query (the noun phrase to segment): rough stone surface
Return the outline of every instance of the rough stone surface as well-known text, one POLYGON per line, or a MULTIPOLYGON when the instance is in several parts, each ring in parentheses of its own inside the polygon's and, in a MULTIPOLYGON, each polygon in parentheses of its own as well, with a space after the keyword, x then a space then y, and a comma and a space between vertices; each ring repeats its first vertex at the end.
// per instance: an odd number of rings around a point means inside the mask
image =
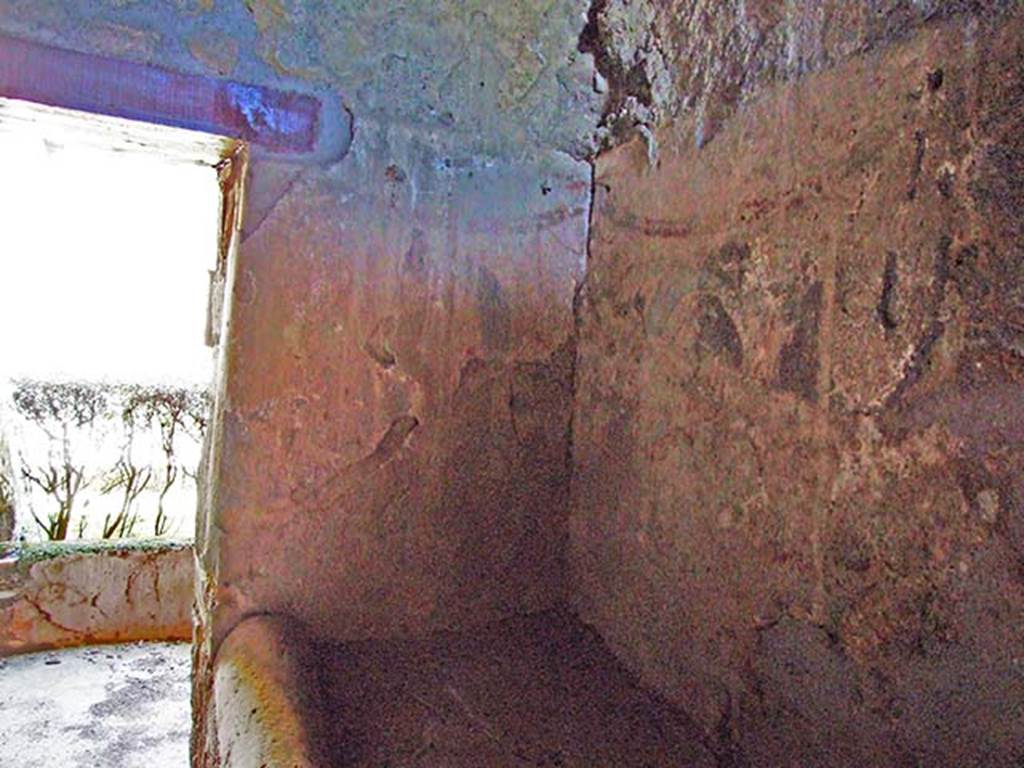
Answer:
MULTIPOLYGON (((700 721, 727 765, 1018 765, 1024 757, 1024 507, 1022 303, 1024 296, 1021 165, 1024 130, 1024 17, 959 16, 829 70, 763 91, 700 150, 692 141, 699 115, 656 135, 661 151, 655 168, 639 141, 599 159, 591 257, 580 304, 574 435, 573 511, 570 520, 571 593, 580 612, 643 677, 700 721)), ((862 26, 845 21, 832 29, 862 39, 862 26)))
POLYGON ((1020 5, 1018 0, 872 0, 866 3, 843 0, 724 0, 594 0, 589 10, 587 26, 581 38, 581 49, 594 54, 599 72, 608 82, 599 140, 608 145, 631 134, 636 126, 652 127, 674 118, 687 119, 689 135, 699 146, 711 140, 740 104, 755 98, 761 89, 774 83, 793 80, 911 37, 921 28, 955 16, 973 20, 995 18, 1020 5))
POLYGON ((207 727, 213 656, 222 637, 244 616, 269 610, 295 614, 317 631, 342 640, 468 626, 554 605, 564 598, 574 288, 583 276, 592 169, 578 158, 590 151, 602 97, 593 91, 593 60, 576 49, 587 6, 580 0, 504 2, 263 2, 169 3, 2 0, 0 31, 12 36, 211 76, 229 70, 236 81, 340 97, 351 114, 354 136, 344 158, 328 164, 288 163, 253 154, 246 194, 246 220, 230 293, 203 514, 197 534, 199 627, 196 634, 195 764, 216 764, 215 736, 207 727), (227 45, 211 56, 211 40, 227 45))
POLYGON ((189 648, 183 644, 146 643, 142 644, 80 648, 0 659, 0 750, 4 767, 12 768, 180 768, 187 764, 190 722, 189 697, 189 648))
POLYGON ((247 619, 228 635, 216 659, 218 723, 223 766, 341 766, 375 768, 387 765, 512 767, 526 765, 589 768, 593 766, 708 768, 715 764, 693 722, 659 697, 641 689, 592 632, 563 612, 544 612, 458 633, 437 633, 412 639, 332 643, 312 637, 294 620, 265 616, 247 619))
POLYGON ((782 2, 486 2, 271 0, 172 2, 1 0, 0 32, 83 51, 343 99, 355 128, 351 144, 328 164, 252 158, 242 242, 232 272, 198 549, 194 765, 217 765, 211 662, 223 637, 247 615, 288 612, 326 640, 351 643, 472 629, 571 599, 623 659, 703 726, 724 765, 914 764, 1013 765, 1021 752, 1021 413, 1021 22, 1005 16, 1018 2, 782 2), (582 292, 593 185, 584 157, 595 148, 601 109, 613 143, 638 126, 646 139, 599 159, 591 263, 582 292))
POLYGON ((23 560, 7 559, 0 567, 0 655, 93 643, 139 640, 189 640, 192 635, 192 607, 195 564, 192 548, 185 545, 140 549, 127 545, 82 552, 70 547, 63 551, 57 548, 41 557, 27 557, 23 560))

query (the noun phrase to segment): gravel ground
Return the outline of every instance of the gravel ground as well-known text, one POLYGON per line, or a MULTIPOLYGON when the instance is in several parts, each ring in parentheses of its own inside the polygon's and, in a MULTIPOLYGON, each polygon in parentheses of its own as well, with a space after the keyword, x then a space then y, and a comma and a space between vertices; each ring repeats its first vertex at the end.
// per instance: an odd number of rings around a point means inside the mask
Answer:
POLYGON ((187 768, 190 726, 190 648, 188 644, 142 643, 82 648, 0 659, 0 765, 10 768, 187 768))

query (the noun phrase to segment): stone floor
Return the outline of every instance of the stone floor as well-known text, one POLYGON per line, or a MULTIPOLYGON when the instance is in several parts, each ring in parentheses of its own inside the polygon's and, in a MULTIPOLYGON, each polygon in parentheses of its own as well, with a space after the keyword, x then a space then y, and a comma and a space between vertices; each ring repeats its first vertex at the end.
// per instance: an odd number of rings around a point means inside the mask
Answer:
POLYGON ((569 615, 552 611, 508 621, 460 634, 440 634, 418 640, 319 645, 312 667, 319 669, 321 723, 331 747, 327 763, 338 768, 380 768, 384 766, 414 766, 418 768, 611 768, 704 768, 715 764, 694 724, 681 712, 640 686, 634 677, 616 661, 598 636, 569 615))
POLYGON ((190 725, 190 648, 187 644, 141 643, 128 645, 100 646, 0 658, 0 765, 9 768, 187 768, 190 725))

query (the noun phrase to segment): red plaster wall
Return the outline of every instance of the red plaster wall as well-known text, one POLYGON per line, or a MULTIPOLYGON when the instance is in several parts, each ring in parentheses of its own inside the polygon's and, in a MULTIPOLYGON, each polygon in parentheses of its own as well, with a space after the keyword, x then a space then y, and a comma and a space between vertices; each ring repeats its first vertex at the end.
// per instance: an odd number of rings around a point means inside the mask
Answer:
POLYGON ((218 385, 218 412, 198 550, 207 572, 200 588, 204 634, 216 641, 243 615, 270 610, 286 612, 342 639, 460 626, 550 607, 562 599, 573 343, 571 301, 582 270, 589 200, 589 167, 554 153, 539 152, 519 161, 470 154, 452 161, 405 129, 360 123, 360 143, 350 151, 351 113, 326 110, 310 95, 162 69, 159 61, 133 62, 0 37, 0 94, 62 106, 218 131, 253 142, 241 247, 232 265, 229 326, 218 385))
POLYGON ((404 634, 472 624, 551 606, 563 597, 568 481, 568 436, 573 358, 571 304, 582 248, 589 185, 576 164, 552 165, 548 194, 533 182, 540 169, 511 167, 424 174, 413 154, 403 161, 399 148, 380 144, 365 153, 355 153, 328 173, 310 171, 291 188, 256 232, 243 242, 237 263, 226 355, 226 387, 216 504, 209 519, 219 546, 216 633, 220 634, 246 613, 274 610, 306 620, 315 631, 343 639, 404 634))
POLYGON ((599 158, 591 259, 581 303, 569 560, 574 603, 632 667, 702 722, 728 765, 1015 765, 1024 755, 1024 506, 1024 374, 1021 302, 1024 297, 1024 47, 1024 17, 1006 22, 966 21, 928 27, 908 41, 773 89, 739 111, 703 149, 693 147, 694 126, 684 119, 657 135, 659 160, 651 167, 647 148, 635 142, 599 158))

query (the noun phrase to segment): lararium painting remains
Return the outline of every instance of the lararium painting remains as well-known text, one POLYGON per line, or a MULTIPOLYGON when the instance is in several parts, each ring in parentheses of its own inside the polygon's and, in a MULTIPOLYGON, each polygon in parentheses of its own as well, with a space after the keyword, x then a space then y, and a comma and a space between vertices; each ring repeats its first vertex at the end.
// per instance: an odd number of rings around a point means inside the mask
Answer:
POLYGON ((1024 7, 1019 0, 473 0, 0 0, 0 764, 17 768, 399 768, 810 768, 1024 766, 1024 7))

